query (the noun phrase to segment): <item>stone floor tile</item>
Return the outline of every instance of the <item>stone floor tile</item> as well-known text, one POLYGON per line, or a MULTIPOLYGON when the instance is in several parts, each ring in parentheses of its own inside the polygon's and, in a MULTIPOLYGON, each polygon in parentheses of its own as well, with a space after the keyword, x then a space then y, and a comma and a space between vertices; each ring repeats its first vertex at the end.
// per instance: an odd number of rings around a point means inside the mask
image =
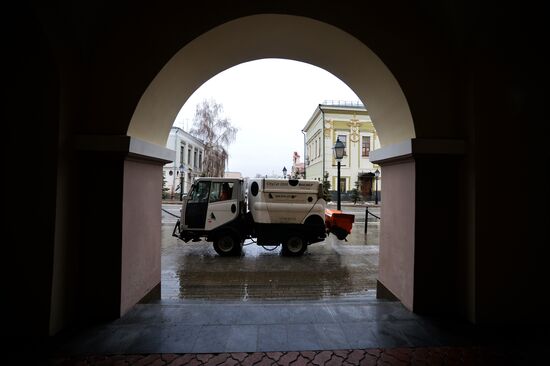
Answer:
POLYGON ((195 354, 185 354, 176 358, 168 363, 169 366, 181 366, 189 364, 191 361, 191 360, 195 359, 195 354))
POLYGON ((299 352, 287 352, 279 359, 278 364, 283 365, 289 365, 296 360, 299 356, 299 352))
POLYGON ((152 363, 157 360, 161 359, 161 358, 160 354, 151 354, 137 361, 134 365, 137 366, 143 366, 148 365, 152 363))
POLYGON ((285 354, 282 352, 268 352, 267 351, 266 356, 276 362, 285 354))
POLYGON ((330 360, 329 360, 324 364, 327 366, 339 366, 343 365, 345 359, 334 354, 333 354, 330 360))
POLYGON ((330 360, 333 354, 332 351, 322 351, 318 353, 317 353, 313 360, 312 359, 312 364, 317 365, 323 365, 329 360, 330 360))
POLYGON ((247 354, 247 356, 243 359, 241 364, 244 366, 250 366, 254 365, 262 360, 265 356, 263 353, 250 353, 252 354, 247 354))
POLYGON ((364 358, 366 352, 363 350, 354 350, 350 353, 349 353, 346 359, 346 361, 352 364, 358 364, 360 360, 364 358))

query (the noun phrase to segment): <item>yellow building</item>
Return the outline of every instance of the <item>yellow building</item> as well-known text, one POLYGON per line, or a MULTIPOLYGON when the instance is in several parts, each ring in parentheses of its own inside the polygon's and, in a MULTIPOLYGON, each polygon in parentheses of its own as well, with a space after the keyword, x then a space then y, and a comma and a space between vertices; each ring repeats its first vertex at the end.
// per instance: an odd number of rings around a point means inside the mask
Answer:
POLYGON ((376 164, 372 164, 369 159, 370 151, 380 147, 379 139, 367 110, 365 106, 359 102, 326 101, 317 107, 302 131, 304 135, 305 173, 307 179, 313 179, 321 181, 325 178, 331 183, 331 190, 336 190, 337 185, 337 163, 334 157, 333 148, 335 143, 338 138, 345 144, 346 148, 344 157, 341 162, 341 192, 347 192, 359 185, 365 197, 372 199, 373 190, 381 187, 380 180, 374 181, 375 171, 380 168, 376 164))

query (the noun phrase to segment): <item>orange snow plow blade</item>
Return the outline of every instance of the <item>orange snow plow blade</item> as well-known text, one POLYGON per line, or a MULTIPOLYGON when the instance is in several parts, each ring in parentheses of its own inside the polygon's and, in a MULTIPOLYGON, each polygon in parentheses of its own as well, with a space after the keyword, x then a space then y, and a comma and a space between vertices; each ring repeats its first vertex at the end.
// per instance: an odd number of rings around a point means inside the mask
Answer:
POLYGON ((346 214, 339 210, 335 210, 325 209, 325 224, 328 232, 332 233, 340 240, 344 240, 351 231, 354 220, 354 214, 346 214))

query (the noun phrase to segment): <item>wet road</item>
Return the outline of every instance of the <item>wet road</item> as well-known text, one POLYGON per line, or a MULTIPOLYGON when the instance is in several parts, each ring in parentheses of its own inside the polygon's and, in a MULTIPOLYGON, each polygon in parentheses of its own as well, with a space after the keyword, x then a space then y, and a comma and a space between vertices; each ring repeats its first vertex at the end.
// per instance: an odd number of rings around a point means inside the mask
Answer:
MULTIPOLYGON (((242 257, 218 257, 211 244, 205 242, 185 243, 171 235, 176 218, 163 211, 162 240, 162 274, 161 295, 163 299, 245 300, 250 299, 322 299, 335 297, 363 295, 375 290, 378 267, 378 240, 379 223, 369 220, 368 235, 364 235, 365 207, 343 207, 343 211, 356 214, 356 220, 352 232, 345 241, 341 241, 330 235, 325 241, 311 245, 302 257, 294 258, 280 256, 280 247, 268 247, 264 248, 253 244, 244 246, 242 257)), ((179 205, 163 205, 163 209, 176 215, 179 213, 179 205)), ((379 209, 375 208, 373 212, 379 216, 379 209)))

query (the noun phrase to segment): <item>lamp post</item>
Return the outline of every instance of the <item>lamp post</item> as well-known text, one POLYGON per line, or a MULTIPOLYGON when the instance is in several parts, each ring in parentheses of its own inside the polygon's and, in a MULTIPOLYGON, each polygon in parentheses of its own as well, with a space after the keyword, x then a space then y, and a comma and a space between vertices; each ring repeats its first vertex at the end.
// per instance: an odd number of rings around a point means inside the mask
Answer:
POLYGON ((379 169, 376 169, 375 174, 375 204, 378 204, 378 181, 380 174, 380 173, 379 169))
POLYGON ((283 167, 282 173, 283 172, 284 179, 286 179, 287 170, 286 167, 283 167))
POLYGON ((182 201, 183 200, 184 178, 185 169, 183 164, 180 164, 179 168, 180 178, 180 201, 182 201))
POLYGON ((345 147, 344 143, 339 140, 339 138, 338 137, 334 146, 334 152, 335 158, 337 161, 337 210, 341 210, 341 190, 340 177, 341 161, 344 155, 345 147))

